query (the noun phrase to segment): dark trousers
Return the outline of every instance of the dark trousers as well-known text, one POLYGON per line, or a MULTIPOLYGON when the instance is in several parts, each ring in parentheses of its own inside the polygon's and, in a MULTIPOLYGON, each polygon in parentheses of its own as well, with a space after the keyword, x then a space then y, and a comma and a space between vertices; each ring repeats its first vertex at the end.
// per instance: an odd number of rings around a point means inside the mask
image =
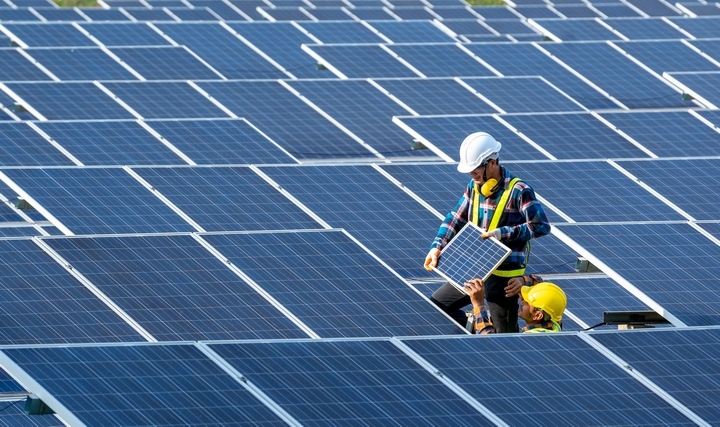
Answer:
MULTIPOLYGON (((491 275, 485 282, 487 306, 497 333, 506 333, 519 332, 518 323, 518 296, 506 298, 504 289, 509 279, 502 277, 491 275)), ((471 303, 470 297, 449 283, 445 283, 437 290, 433 294, 430 298, 434 303, 461 325, 466 326, 467 318, 463 308, 471 303)))

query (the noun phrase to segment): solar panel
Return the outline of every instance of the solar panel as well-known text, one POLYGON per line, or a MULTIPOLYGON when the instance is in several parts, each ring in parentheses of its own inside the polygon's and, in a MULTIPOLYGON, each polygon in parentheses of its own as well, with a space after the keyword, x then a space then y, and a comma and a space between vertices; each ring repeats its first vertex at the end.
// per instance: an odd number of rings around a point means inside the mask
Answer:
POLYGON ((472 92, 452 79, 389 79, 375 81, 391 94, 407 105, 420 115, 478 113, 493 113, 497 111, 472 92))
POLYGON ((618 43, 619 47, 659 74, 664 72, 681 71, 720 71, 720 67, 705 58, 691 49, 680 41, 658 41, 660 42, 618 43))
POLYGON ((676 4, 676 7, 684 11, 690 11, 691 15, 700 16, 715 16, 720 15, 720 9, 717 5, 717 3, 706 4, 696 3, 698 4, 685 2, 676 4))
POLYGON ((443 19, 442 24, 450 29, 457 34, 462 35, 478 35, 491 36, 495 34, 485 26, 480 24, 481 19, 469 19, 443 19))
POLYGON ((442 18, 443 24, 447 26, 446 21, 450 19, 477 19, 478 15, 472 11, 469 7, 440 6, 438 7, 433 7, 432 10, 433 14, 439 15, 442 18))
POLYGON ((45 239, 43 240, 89 280, 156 339, 163 341, 217 339, 301 338, 308 337, 305 333, 192 237, 185 235, 167 236, 72 238, 45 239))
POLYGON ((716 17, 700 17, 689 20, 683 17, 684 18, 667 18, 672 22, 687 32, 698 38, 715 38, 720 37, 720 26, 717 25, 720 23, 720 18, 716 17))
POLYGON ((323 73, 317 69, 315 60, 302 50, 300 46, 305 43, 314 43, 316 42, 289 23, 228 23, 229 26, 252 44, 278 63, 294 76, 298 78, 310 78, 327 77, 327 73, 323 73))
POLYGON ((618 108, 618 105, 561 66, 532 45, 521 43, 505 44, 507 43, 481 44, 474 43, 465 46, 470 50, 505 76, 541 76, 556 86, 589 109, 618 108))
POLYGON ((495 30, 503 34, 510 34, 514 36, 523 35, 528 35, 539 36, 538 33, 526 24, 527 21, 515 18, 511 20, 507 19, 499 20, 487 20, 483 22, 495 30))
POLYGON ((480 62, 454 44, 413 44, 399 45, 387 45, 388 48, 410 64, 426 76, 431 77, 476 76, 494 76, 495 74, 480 62))
POLYGON ((517 14, 511 11, 510 7, 504 6, 506 7, 475 7, 472 9, 483 17, 488 20, 493 19, 507 19, 518 20, 519 18, 517 14))
POLYGON ((511 253, 510 249, 495 239, 483 239, 481 236, 484 231, 468 222, 465 227, 442 249, 438 266, 433 270, 448 280, 459 289, 462 289, 465 283, 476 278, 486 280, 490 275, 511 253))
POLYGON ((652 108, 687 107, 694 106, 688 101, 684 101, 678 92, 658 78, 648 73, 622 54, 605 43, 563 43, 542 45, 550 52, 594 83, 605 90, 629 108, 652 108))
POLYGON ((441 221, 436 215, 424 208, 402 190, 369 166, 318 166, 314 167, 269 167, 261 169, 331 226, 337 228, 345 228, 364 245, 404 277, 426 277, 430 274, 422 267, 422 261, 441 221))
POLYGON ((544 5, 521 5, 513 8, 515 11, 522 16, 529 19, 548 18, 556 18, 560 16, 551 10, 548 6, 543 4, 544 5))
POLYGON ((652 331, 640 331, 627 334, 593 333, 591 336, 606 346, 624 360, 634 369, 641 373, 709 423, 714 424, 720 421, 720 411, 712 398, 719 385, 717 352, 719 348, 720 329, 716 328, 681 330, 667 329, 652 331))
POLYGON ((585 425, 688 424, 689 420, 658 396, 576 335, 555 334, 529 335, 511 334, 477 339, 409 339, 402 341, 444 375, 474 396, 482 396, 482 402, 502 420, 510 425, 536 424, 549 425, 585 425), (468 362, 457 355, 477 355, 483 359, 482 369, 468 369, 468 362), (544 359, 543 368, 538 370, 538 355, 553 355, 544 359), (542 392, 527 389, 528 384, 542 384, 542 392), (551 409, 547 408, 547 401, 555 402, 551 409))
POLYGON ((207 8, 197 7, 195 9, 181 8, 176 7, 172 9, 168 8, 168 11, 177 17, 182 21, 212 21, 217 22, 219 17, 210 12, 207 8))
POLYGON ((154 9, 125 7, 124 10, 129 14, 139 21, 175 21, 175 19, 161 8, 154 9))
POLYGON ((321 228, 320 224, 292 202, 279 194, 277 190, 249 168, 199 168, 136 168, 136 172, 207 231, 260 230, 304 229, 321 228))
POLYGON ((369 24, 395 43, 422 43, 445 42, 455 41, 456 40, 428 21, 371 21, 369 24))
POLYGON ((457 203, 468 184, 469 179, 468 175, 459 173, 455 164, 446 163, 422 164, 400 164, 396 163, 379 166, 421 198, 441 214, 449 212, 457 203))
POLYGON ((674 112, 653 111, 653 112, 611 113, 601 113, 601 115, 615 126, 658 156, 663 157, 711 156, 720 155, 720 148, 717 143, 720 136, 716 130, 684 111, 674 112))
POLYGON ((137 78, 114 59, 98 48, 75 48, 71 49, 30 49, 26 52, 61 80, 137 80, 137 78))
MULTIPOLYGON (((384 40, 365 26, 358 22, 302 22, 298 24, 315 37, 325 43, 382 43, 384 40)), ((311 12, 317 13, 316 9, 311 12)), ((350 19, 348 15, 345 16, 350 19)))
POLYGON ((469 134, 480 131, 488 132, 503 144, 502 158, 506 160, 523 159, 547 159, 546 155, 535 149, 513 131, 491 116, 467 116, 410 117, 401 117, 397 119, 410 134, 424 144, 432 146, 434 152, 439 152, 457 162, 460 144, 469 134))
MULTIPOLYGON (((233 20, 246 20, 246 18, 237 11, 231 2, 225 2, 213 0, 193 0, 192 4, 197 7, 206 7, 226 21, 233 20)), ((248 1, 244 1, 241 3, 245 3, 248 1)))
POLYGON ((142 76, 149 80, 190 79, 221 79, 221 76, 191 54, 186 48, 170 46, 166 47, 160 46, 158 47, 141 47, 121 48, 115 47, 110 50, 119 57, 142 76))
POLYGON ((306 104, 299 98, 276 82, 226 82, 222 83, 199 83, 201 87, 240 117, 244 117, 298 159, 327 158, 377 157, 306 104), (332 141, 332 145, 325 142, 332 141))
POLYGON ((35 10, 49 22, 62 22, 85 21, 85 19, 72 8, 35 8, 35 10))
POLYGON ((276 8, 264 7, 258 7, 258 11, 265 16, 269 16, 268 20, 281 21, 310 21, 313 19, 305 13, 298 7, 280 7, 276 8))
MULTIPOLYGON (((218 24, 158 24, 157 27, 179 44, 185 45, 207 62, 216 70, 227 78, 282 78, 288 76, 259 55, 234 35, 218 24)), ((215 76, 211 78, 217 79, 219 77, 215 76)))
POLYGON ((93 8, 80 8, 81 12, 85 15, 89 17, 93 22, 101 22, 106 21, 110 22, 115 21, 129 21, 129 17, 117 9, 111 9, 93 8))
POLYGON ((6 166, 73 165, 72 161, 60 151, 54 147, 38 133, 25 123, 10 122, 0 124, 0 146, 2 146, 2 156, 0 156, 0 165, 6 166))
POLYGON ((577 102, 551 85, 544 79, 536 77, 515 78, 504 77, 500 78, 462 78, 464 82, 504 111, 510 113, 533 112, 574 111, 581 111, 585 109, 577 102))
POLYGON ((356 425, 370 424, 385 425, 399 424, 418 425, 435 425, 447 423, 454 425, 467 425, 487 422, 477 411, 453 393, 435 377, 415 363, 412 359, 388 341, 323 341, 313 342, 226 344, 213 344, 212 348, 274 400, 281 401, 290 414, 301 423, 333 425, 341 424, 356 425))
MULTIPOLYGON (((689 43, 700 49, 704 53, 709 56, 716 61, 720 61, 720 41, 716 40, 693 40, 689 43)), ((690 71, 701 71, 699 70, 687 70, 690 71)), ((718 7, 719 12, 720 11, 720 7, 718 7)), ((717 69, 713 69, 714 72, 717 69)))
POLYGON ((502 118, 557 158, 568 159, 579 159, 635 157, 648 157, 647 153, 638 148, 602 122, 589 114, 577 113, 559 114, 503 115, 502 118))
POLYGON ((682 322, 689 326, 701 326, 717 324, 720 313, 715 307, 720 298, 720 294, 715 285, 720 269, 714 261, 720 254, 720 247, 687 224, 628 224, 624 225, 587 225, 562 227, 563 232, 666 310, 659 313, 676 324, 682 322))
POLYGON ((606 40, 622 40, 619 36, 608 29, 593 19, 538 19, 533 21, 543 29, 542 34, 547 37, 557 41, 595 40, 599 41, 606 40))
POLYGON ((144 118, 227 118, 228 114, 216 106, 201 93, 185 82, 143 82, 129 83, 104 83, 104 86, 125 102, 144 118))
POLYGON ((617 163, 639 179, 667 198, 688 214, 699 220, 717 220, 720 209, 713 201, 714 197, 712 188, 720 183, 720 177, 717 176, 718 160, 699 160, 655 160, 650 162, 636 161, 621 161, 617 163), (679 182, 695 182, 702 183, 702 185, 680 185, 672 184, 679 182))
POLYGON ((106 46, 156 46, 169 45, 169 42, 159 34, 144 23, 82 23, 81 26, 102 43, 106 46))
POLYGON ((397 16, 403 20, 428 20, 435 19, 436 15, 430 12, 422 7, 410 7, 400 6, 402 7, 397 7, 391 10, 392 14, 397 16))
POLYGON ((592 9, 586 5, 581 4, 561 5, 552 5, 555 11, 568 18, 593 18, 601 16, 592 9))
POLYGON ((0 285, 3 296, 1 303, 3 315, 3 326, 0 330, 0 342, 8 344, 139 341, 144 338, 99 299, 87 288, 68 273, 64 268, 30 240, 0 240, 0 272, 3 279, 0 285))
POLYGON ((111 234, 157 232, 195 231, 190 225, 124 170, 119 168, 86 168, 50 169, 14 169, 4 171, 13 181, 27 192, 41 206, 48 210, 61 223, 76 234, 111 234))
POLYGON ((256 8, 259 6, 261 7, 265 7, 269 4, 261 0, 230 0, 230 3, 236 8, 242 11, 243 13, 251 18, 251 20, 259 21, 263 21, 266 19, 261 15, 259 14, 256 8))
POLYGON ((178 155, 151 134, 135 121, 76 121, 60 122, 36 122, 35 124, 68 151, 84 165, 132 165, 143 164, 150 165, 187 164, 178 155))
POLYGON ((64 23, 53 23, 19 24, 3 24, 4 27, 14 34, 13 41, 17 38, 29 46, 41 47, 64 46, 96 46, 93 42, 70 24, 64 23))
POLYGON ((619 3, 617 4, 593 4, 593 7, 605 15, 610 18, 621 17, 638 17, 641 15, 632 8, 625 4, 619 3))
POLYGON ((679 14, 676 8, 673 8, 667 4, 662 2, 658 2, 653 0, 625 0, 629 3, 643 11, 646 14, 650 16, 676 16, 679 14))
POLYGON ((378 7, 366 7, 362 6, 351 9, 350 8, 350 12, 359 19, 367 21, 374 20, 381 20, 394 19, 386 10, 388 9, 382 7, 382 4, 378 7))
MULTIPOLYGON (((670 221, 685 219, 661 200, 653 196, 631 179, 605 161, 601 162, 563 162, 521 163, 506 165, 513 173, 532 185, 535 191, 574 220, 580 222, 670 221)), ((549 211, 548 215, 553 223, 566 221, 549 211)))
POLYGON ((4 354, 38 383, 50 397, 57 399, 67 410, 87 425, 191 425, 202 426, 217 425, 238 426, 247 424, 270 425, 285 425, 283 421, 253 395, 234 377, 230 375, 192 344, 167 346, 156 345, 28 348, 3 350, 4 354))
POLYGON ((432 155, 427 151, 412 151, 411 146, 412 140, 396 125, 392 121, 392 116, 407 114, 407 110, 367 82, 363 80, 304 80, 302 81, 288 81, 289 85, 322 109, 365 142, 385 156, 417 156, 432 155))
POLYGON ((27 427, 59 427, 65 424, 56 416, 40 417, 30 415, 24 411, 25 399, 21 400, 8 401, 4 403, 8 408, 0 413, 0 426, 7 427, 14 427, 18 426, 27 427))
POLYGON ((202 235, 210 244, 226 257, 254 282, 264 289, 320 337, 366 337, 447 334, 457 331, 459 327, 452 320, 342 231, 297 231, 268 233, 202 235))
POLYGON ((50 83, 29 83, 7 84, 7 86, 24 100, 23 105, 32 107, 48 120, 99 119, 134 119, 132 114, 92 83, 48 82, 50 83))
POLYGON ((675 39, 686 38, 687 36, 670 25, 661 19, 643 18, 636 17, 631 19, 611 19, 605 20, 605 23, 631 40, 648 40, 675 39))
POLYGON ((246 121, 242 119, 212 120, 154 120, 145 122, 197 164, 248 164, 271 163, 298 163, 295 159, 254 128, 246 121))
POLYGON ((34 14, 28 9, 14 9, 4 8, 0 10, 0 22, 4 23, 9 22, 36 21, 40 20, 38 16, 34 14))
MULTIPOLYGON (((379 45, 308 45, 307 48, 322 59, 321 63, 326 66, 330 66, 342 73, 345 77, 352 78, 411 77, 419 77, 417 73, 379 45)), ((325 75, 322 77, 333 77, 325 75)))
POLYGON ((19 52, 15 49, 0 49, 0 80, 5 81, 47 81, 52 79, 19 52))
POLYGON ((715 84, 716 82, 720 81, 720 73, 716 72, 678 72, 674 73, 669 73, 665 74, 666 78, 681 88, 682 92, 687 95, 694 98, 700 98, 703 105, 711 104, 710 107, 714 109, 720 104, 720 92, 715 84))

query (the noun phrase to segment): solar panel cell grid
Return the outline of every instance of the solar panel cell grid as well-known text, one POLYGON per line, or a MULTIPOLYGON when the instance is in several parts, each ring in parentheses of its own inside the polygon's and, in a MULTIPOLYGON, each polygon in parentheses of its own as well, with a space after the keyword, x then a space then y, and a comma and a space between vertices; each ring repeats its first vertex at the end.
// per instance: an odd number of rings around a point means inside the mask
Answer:
POLYGON ((660 75, 664 72, 683 71, 720 71, 720 67, 694 51, 689 47, 679 41, 668 41, 664 42, 624 43, 618 43, 619 47, 660 75))
POLYGON ((565 19, 538 19, 535 22, 544 29, 543 35, 554 40, 565 41, 590 40, 622 40, 619 36, 592 19, 575 19, 571 20, 565 19))
POLYGON ((96 48, 89 48, 79 49, 34 49, 27 51, 31 56, 61 80, 137 80, 137 78, 111 57, 101 50, 96 48))
POLYGON ((532 77, 525 78, 499 78, 479 79, 463 78, 463 81, 504 111, 510 113, 535 112, 570 111, 580 111, 584 108, 568 96, 549 84, 543 79, 532 77))
MULTIPOLYGON (((307 13, 308 13, 321 22, 324 21, 341 21, 352 22, 354 19, 348 14, 338 7, 339 8, 329 8, 325 7, 312 9, 306 7, 305 9, 307 13)), ((307 21, 303 21, 301 22, 307 23, 307 21)))
POLYGON ((395 43, 417 43, 450 42, 456 40, 429 22, 427 21, 409 21, 405 22, 389 21, 374 21, 368 23, 395 43))
POLYGON ((0 10, 0 22, 4 23, 11 22, 36 21, 40 21, 40 18, 27 9, 12 9, 4 8, 0 10))
POLYGON ((158 21, 176 21, 171 15, 167 13, 161 8, 154 9, 140 8, 131 8, 127 7, 123 9, 134 18, 139 21, 149 21, 153 22, 158 21))
POLYGON ((387 80, 375 80, 378 84, 405 104, 421 115, 477 113, 495 113, 495 109, 453 79, 405 79, 401 80, 389 79, 387 80))
POLYGON ((687 36, 660 19, 637 18, 633 19, 609 19, 604 22, 631 40, 649 40, 672 39, 686 38, 687 36))
MULTIPOLYGON (((386 46, 392 51, 408 62, 414 67, 426 76, 431 77, 476 76, 494 76, 495 74, 480 62, 453 44, 408 44, 406 45, 392 45, 386 46)), ((444 114, 451 114, 451 112, 447 112, 444 114)))
POLYGON ((96 46, 93 42, 70 24, 64 23, 44 23, 42 24, 4 24, 2 25, 23 42, 29 46, 39 47, 68 46, 96 46))
POLYGON ((81 26, 94 37, 106 46, 156 46, 169 45, 169 42, 145 23, 127 23, 123 24, 115 23, 95 23, 91 24, 85 23, 81 26))
POLYGON ((140 47, 130 48, 116 48, 110 50, 141 75, 149 80, 169 80, 174 79, 178 80, 197 79, 221 79, 221 76, 195 57, 185 47, 166 47, 144 48, 140 47))
POLYGON ((324 43, 382 43, 384 40, 359 22, 304 22, 299 25, 324 43))
MULTIPOLYGON (((323 64, 328 64, 338 70, 345 76, 349 78, 371 78, 394 77, 418 77, 418 74, 377 45, 312 45, 307 46, 321 58, 323 64)), ((327 75, 322 77, 333 77, 327 75)))
POLYGON ((2 154, 0 157, 0 165, 6 166, 73 165, 72 161, 53 146, 29 126, 24 123, 2 123, 0 126, 0 143, 2 154))
POLYGON ((72 8, 61 9, 57 8, 36 8, 35 10, 48 21, 53 22, 62 22, 85 21, 85 19, 72 8))

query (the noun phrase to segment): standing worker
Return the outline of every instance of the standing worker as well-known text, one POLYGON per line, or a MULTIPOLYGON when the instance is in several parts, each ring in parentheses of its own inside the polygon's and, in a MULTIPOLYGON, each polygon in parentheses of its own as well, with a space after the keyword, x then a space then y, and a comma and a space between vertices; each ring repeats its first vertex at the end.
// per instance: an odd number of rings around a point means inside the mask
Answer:
MULTIPOLYGON (((507 285, 511 278, 523 276, 529 255, 530 240, 548 234, 551 227, 542 206, 536 199, 533 189, 499 165, 499 153, 502 145, 486 132, 477 132, 466 137, 461 146, 458 172, 469 173, 472 179, 454 209, 448 213, 439 229, 424 263, 426 269, 431 271, 437 264, 441 249, 470 221, 484 229, 483 238, 495 237, 513 251, 485 282, 486 296, 491 316, 498 333, 518 332, 517 314, 519 288, 507 285)), ((467 319, 466 315, 461 309, 470 303, 470 297, 448 282, 432 294, 431 300, 460 324, 465 326, 467 319)))
MULTIPOLYGON (((520 292, 520 307, 517 315, 527 323, 522 332, 538 333, 551 332, 561 332, 562 315, 567 305, 567 297, 560 287, 552 283, 546 282, 537 283, 532 286, 522 286, 520 292)), ((472 318, 473 332, 477 334, 488 334, 497 332, 488 315, 484 302, 484 282, 480 279, 474 279, 464 284, 464 288, 468 293, 473 305, 473 313, 472 318)))

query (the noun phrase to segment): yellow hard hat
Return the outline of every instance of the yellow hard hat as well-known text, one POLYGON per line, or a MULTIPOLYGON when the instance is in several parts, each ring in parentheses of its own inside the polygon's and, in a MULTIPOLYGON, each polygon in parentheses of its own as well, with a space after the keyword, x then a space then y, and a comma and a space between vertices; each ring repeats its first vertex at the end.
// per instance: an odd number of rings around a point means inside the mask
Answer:
POLYGON ((548 313, 555 322, 560 322, 562 319, 562 315, 567 305, 567 299, 565 294, 560 287, 552 283, 546 282, 542 282, 530 287, 525 285, 521 289, 521 293, 524 300, 534 307, 539 308, 548 313))

